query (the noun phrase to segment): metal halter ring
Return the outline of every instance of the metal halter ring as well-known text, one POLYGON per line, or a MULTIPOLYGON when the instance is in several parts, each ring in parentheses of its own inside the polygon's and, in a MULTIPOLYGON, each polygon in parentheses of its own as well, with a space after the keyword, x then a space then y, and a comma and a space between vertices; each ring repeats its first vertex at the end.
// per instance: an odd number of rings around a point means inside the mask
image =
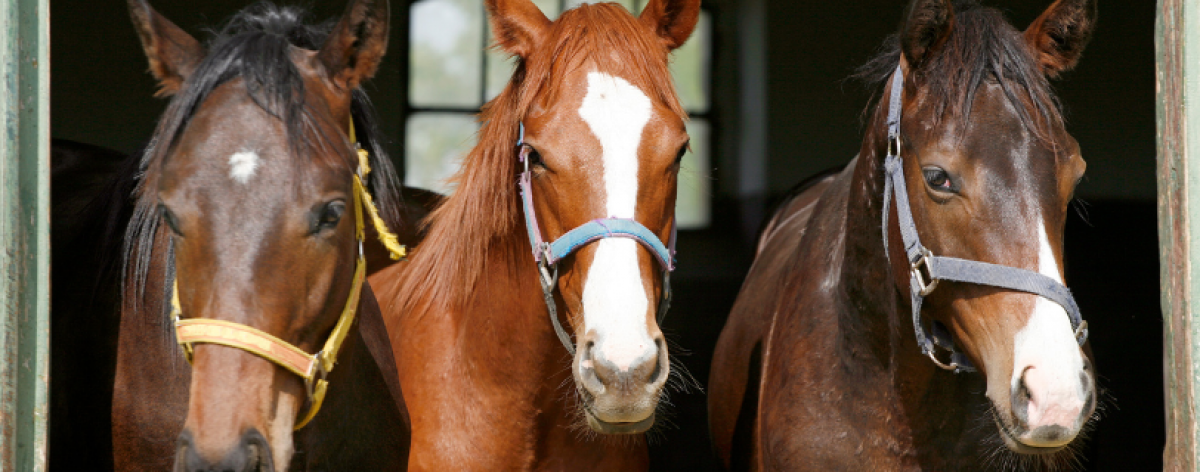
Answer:
POLYGON ((920 296, 928 296, 937 286, 939 279, 933 277, 933 273, 931 269, 931 262, 934 255, 927 248, 923 248, 919 258, 911 264, 911 270, 913 277, 917 284, 919 289, 920 296), (924 268, 924 273, 922 270, 922 265, 924 268))
POLYGON ((1088 334, 1088 324, 1086 320, 1083 320, 1077 327, 1074 332, 1074 336, 1078 343, 1082 345, 1088 334))
POLYGON ((957 371, 960 367, 957 363, 952 361, 950 364, 946 364, 940 361, 936 356, 932 350, 927 352, 927 356, 931 359, 934 364, 941 368, 945 370, 952 371, 957 371))

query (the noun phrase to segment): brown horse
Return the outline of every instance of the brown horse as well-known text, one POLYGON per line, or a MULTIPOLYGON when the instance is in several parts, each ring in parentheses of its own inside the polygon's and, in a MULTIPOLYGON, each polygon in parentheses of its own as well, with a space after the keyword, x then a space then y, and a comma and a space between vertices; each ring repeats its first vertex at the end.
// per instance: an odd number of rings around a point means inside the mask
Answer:
POLYGON ((112 415, 115 468, 122 470, 273 470, 278 469, 399 470, 407 463, 407 423, 383 322, 368 286, 363 288, 363 220, 369 217, 373 193, 385 220, 396 221, 397 178, 376 140, 369 104, 357 86, 373 74, 387 46, 388 2, 354 0, 336 25, 306 26, 301 10, 261 4, 240 12, 205 46, 153 10, 144 0, 129 0, 130 11, 162 94, 173 97, 140 164, 133 214, 126 230, 126 264, 112 415), (189 341, 184 352, 177 340, 189 341))
POLYGON ((128 219, 127 207, 111 206, 117 214, 109 214, 107 205, 98 204, 101 195, 128 193, 132 188, 115 189, 112 179, 129 160, 121 152, 54 138, 51 151, 52 255, 51 345, 49 465, 52 470, 112 470, 110 413, 119 313, 119 288, 111 280, 118 279, 120 231, 108 231, 109 226, 121 220, 121 210, 128 219))
POLYGON ((638 19, 616 4, 581 5, 551 23, 530 0, 490 0, 486 2, 498 45, 519 58, 511 83, 484 110, 478 144, 464 160, 457 189, 429 219, 429 235, 407 264, 389 267, 370 278, 380 295, 413 425, 412 468, 420 470, 638 470, 649 466, 643 432, 652 426, 670 373, 667 349, 656 320, 667 291, 664 274, 674 265, 665 241, 671 241, 679 159, 687 149, 686 116, 677 99, 668 70, 668 53, 687 40, 699 16, 699 0, 651 0, 638 19))
POLYGON ((1063 233, 1068 205, 1085 168, 1077 143, 1066 131, 1047 81, 1075 65, 1095 23, 1095 0, 1058 0, 1023 33, 1011 27, 999 12, 967 0, 913 0, 899 35, 859 74, 875 83, 887 81, 859 152, 844 171, 811 184, 777 211, 716 348, 710 382, 710 427, 718 453, 728 468, 759 470, 960 470, 1073 467, 1081 435, 1094 417, 1096 392, 1090 356, 1079 343, 1087 333, 1062 282, 1063 233), (957 266, 971 269, 950 275, 957 266))

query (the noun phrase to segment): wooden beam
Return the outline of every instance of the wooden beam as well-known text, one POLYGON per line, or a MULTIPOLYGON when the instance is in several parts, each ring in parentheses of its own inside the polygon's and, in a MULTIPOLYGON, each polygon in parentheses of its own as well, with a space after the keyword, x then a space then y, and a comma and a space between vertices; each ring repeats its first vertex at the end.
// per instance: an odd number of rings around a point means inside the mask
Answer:
POLYGON ((48 0, 8 0, 0 8, 0 112, 3 116, 3 125, 0 129, 0 471, 41 471, 46 469, 46 445, 48 377, 49 249, 49 19, 48 0))
POLYGON ((1200 96, 1200 7, 1185 0, 1159 0, 1156 28, 1158 149, 1158 209, 1160 248, 1160 269, 1164 323, 1164 385, 1167 443, 1164 452, 1164 465, 1169 470, 1197 470, 1197 445, 1200 441, 1195 414, 1197 410, 1197 387, 1200 382, 1200 333, 1193 303, 1200 294, 1200 279, 1194 272, 1200 248, 1200 184, 1200 104, 1194 103, 1200 96))

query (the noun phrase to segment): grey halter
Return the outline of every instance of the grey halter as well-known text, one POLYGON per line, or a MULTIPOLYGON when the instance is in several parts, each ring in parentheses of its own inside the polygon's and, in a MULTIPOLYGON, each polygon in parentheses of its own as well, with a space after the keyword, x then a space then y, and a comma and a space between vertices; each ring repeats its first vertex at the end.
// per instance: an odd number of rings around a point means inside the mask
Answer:
POLYGON ((910 269, 910 287, 913 324, 918 346, 939 367, 956 372, 976 372, 965 354, 956 349, 951 335, 935 322, 931 331, 921 322, 922 300, 933 291, 941 280, 992 286, 1039 295, 1062 306, 1068 315, 1077 341, 1081 345, 1086 341, 1088 334, 1087 322, 1082 320, 1079 309, 1068 288, 1054 279, 1033 271, 988 263, 935 255, 920 243, 908 197, 900 154, 900 124, 904 78, 902 68, 898 65, 892 80, 887 123, 888 127, 888 154, 885 160, 885 184, 882 223, 883 238, 886 255, 888 242, 888 216, 893 193, 897 208, 898 224, 910 269), (950 364, 944 364, 934 354, 935 345, 951 352, 950 364))

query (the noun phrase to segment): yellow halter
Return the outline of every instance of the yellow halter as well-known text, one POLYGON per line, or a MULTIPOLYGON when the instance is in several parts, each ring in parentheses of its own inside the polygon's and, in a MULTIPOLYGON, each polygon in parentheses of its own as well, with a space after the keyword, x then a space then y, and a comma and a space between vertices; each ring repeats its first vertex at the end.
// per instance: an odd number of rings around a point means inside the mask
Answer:
POLYGON ((362 248, 365 237, 364 224, 364 206, 381 240, 395 261, 406 256, 406 248, 398 243, 398 237, 388 230, 363 182, 370 170, 367 151, 357 142, 352 118, 349 129, 349 138, 356 148, 359 170, 353 177, 353 198, 356 218, 355 227, 359 250, 350 294, 339 319, 321 350, 315 354, 309 354, 289 343, 262 331, 242 324, 212 319, 183 319, 178 294, 178 278, 173 283, 171 319, 175 322, 177 340, 190 364, 193 359, 193 344, 200 343, 218 344, 243 350, 264 358, 296 374, 304 379, 310 405, 308 410, 294 426, 296 431, 306 426, 321 408, 327 388, 327 376, 336 364, 337 353, 353 325, 365 277, 366 263, 362 248))

